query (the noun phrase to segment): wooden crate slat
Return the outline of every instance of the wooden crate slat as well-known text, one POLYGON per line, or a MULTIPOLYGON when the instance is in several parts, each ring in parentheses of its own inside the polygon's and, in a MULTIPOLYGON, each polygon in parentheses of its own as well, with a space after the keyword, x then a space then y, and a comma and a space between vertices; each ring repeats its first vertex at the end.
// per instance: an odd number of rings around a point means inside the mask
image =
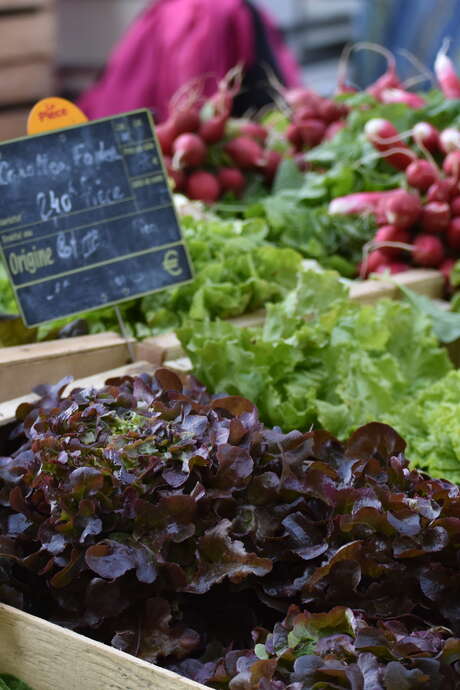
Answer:
POLYGON ((107 332, 102 334, 85 336, 12 347, 0 348, 0 401, 8 400, 30 392, 39 383, 56 383, 65 376, 69 375, 79 378, 124 365, 129 361, 129 352, 126 340, 116 333, 107 332))
POLYGON ((37 12, 0 15, 0 78, 4 64, 16 61, 22 63, 35 59, 52 58, 56 52, 56 14, 50 10, 37 12))
POLYGON ((0 604, 0 669, 2 673, 9 673, 18 676, 36 690, 121 690, 204 690, 204 686, 95 641, 8 606, 0 604))
MULTIPOLYGON (((155 367, 150 362, 142 361, 138 361, 134 363, 128 364, 75 380, 67 386, 64 392, 68 393, 75 388, 80 387, 84 388, 91 387, 102 387, 107 379, 117 377, 128 375, 137 375, 143 373, 154 373, 155 367)), ((16 410, 21 403, 35 403, 40 397, 32 392, 0 403, 0 427, 8 424, 14 421, 16 410)))
MULTIPOLYGON (((30 108, 22 108, 0 112, 0 142, 25 136, 27 132, 27 122, 30 108)), ((0 90, 1 88, 1 81, 0 83, 0 90)))
POLYGON ((0 12, 11 12, 17 10, 35 10, 49 7, 55 5, 55 0, 0 0, 0 12))
POLYGON ((0 70, 0 106, 20 104, 32 102, 40 99, 46 96, 52 95, 54 88, 54 69, 49 61, 38 61, 30 63, 9 65, 2 66, 0 70))

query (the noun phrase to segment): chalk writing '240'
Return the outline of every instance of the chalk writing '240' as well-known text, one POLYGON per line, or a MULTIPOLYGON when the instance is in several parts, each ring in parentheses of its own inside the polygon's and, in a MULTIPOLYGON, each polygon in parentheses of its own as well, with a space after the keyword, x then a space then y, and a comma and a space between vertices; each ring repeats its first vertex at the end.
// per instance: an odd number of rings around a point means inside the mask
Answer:
POLYGON ((55 193, 54 190, 49 190, 48 194, 43 192, 38 193, 36 198, 41 220, 45 221, 55 216, 59 216, 63 214, 71 212, 72 208, 72 202, 69 194, 66 193, 60 196, 55 193))

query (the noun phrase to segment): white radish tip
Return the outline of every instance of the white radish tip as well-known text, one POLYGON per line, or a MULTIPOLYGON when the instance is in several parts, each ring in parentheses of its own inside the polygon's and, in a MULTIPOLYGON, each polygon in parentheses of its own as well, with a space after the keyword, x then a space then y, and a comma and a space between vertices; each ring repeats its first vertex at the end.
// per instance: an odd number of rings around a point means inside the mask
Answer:
POLYGON ((366 134, 372 136, 378 134, 381 129, 387 125, 387 121, 382 118, 373 118, 367 122, 364 129, 366 134))
POLYGON ((434 67, 435 71, 438 76, 442 76, 441 72, 450 71, 452 68, 452 61, 448 58, 446 54, 440 51, 437 55, 435 60, 434 67))
POLYGON ((423 138, 428 137, 431 133, 431 126, 427 123, 423 122, 419 122, 414 126, 413 131, 413 135, 417 137, 423 138))

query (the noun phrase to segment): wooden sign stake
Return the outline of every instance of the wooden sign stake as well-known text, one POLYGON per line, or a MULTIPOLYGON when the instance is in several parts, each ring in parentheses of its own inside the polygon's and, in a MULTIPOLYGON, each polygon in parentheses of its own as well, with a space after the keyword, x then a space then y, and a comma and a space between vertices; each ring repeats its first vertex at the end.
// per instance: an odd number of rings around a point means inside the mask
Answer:
POLYGON ((114 307, 120 329, 122 335, 126 342, 131 362, 134 363, 136 360, 136 356, 135 349, 128 333, 125 322, 123 319, 121 312, 118 306, 114 307))

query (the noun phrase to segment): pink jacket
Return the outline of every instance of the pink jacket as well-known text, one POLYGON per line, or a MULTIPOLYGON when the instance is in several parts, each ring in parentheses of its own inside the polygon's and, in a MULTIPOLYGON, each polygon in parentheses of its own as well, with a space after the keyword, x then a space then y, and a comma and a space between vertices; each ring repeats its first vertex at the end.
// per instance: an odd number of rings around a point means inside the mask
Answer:
MULTIPOLYGON (((159 122, 167 117, 169 101, 179 87, 200 75, 210 75, 206 82, 204 95, 209 96, 215 91, 217 83, 232 67, 241 62, 249 67, 254 61, 254 35, 250 11, 242 0, 156 0, 138 17, 113 52, 103 77, 87 92, 81 97, 79 104, 91 120, 143 107, 154 108, 159 122)), ((266 13, 261 13, 267 36, 287 87, 298 86, 300 82, 299 71, 295 60, 285 46, 279 33, 266 13)))

